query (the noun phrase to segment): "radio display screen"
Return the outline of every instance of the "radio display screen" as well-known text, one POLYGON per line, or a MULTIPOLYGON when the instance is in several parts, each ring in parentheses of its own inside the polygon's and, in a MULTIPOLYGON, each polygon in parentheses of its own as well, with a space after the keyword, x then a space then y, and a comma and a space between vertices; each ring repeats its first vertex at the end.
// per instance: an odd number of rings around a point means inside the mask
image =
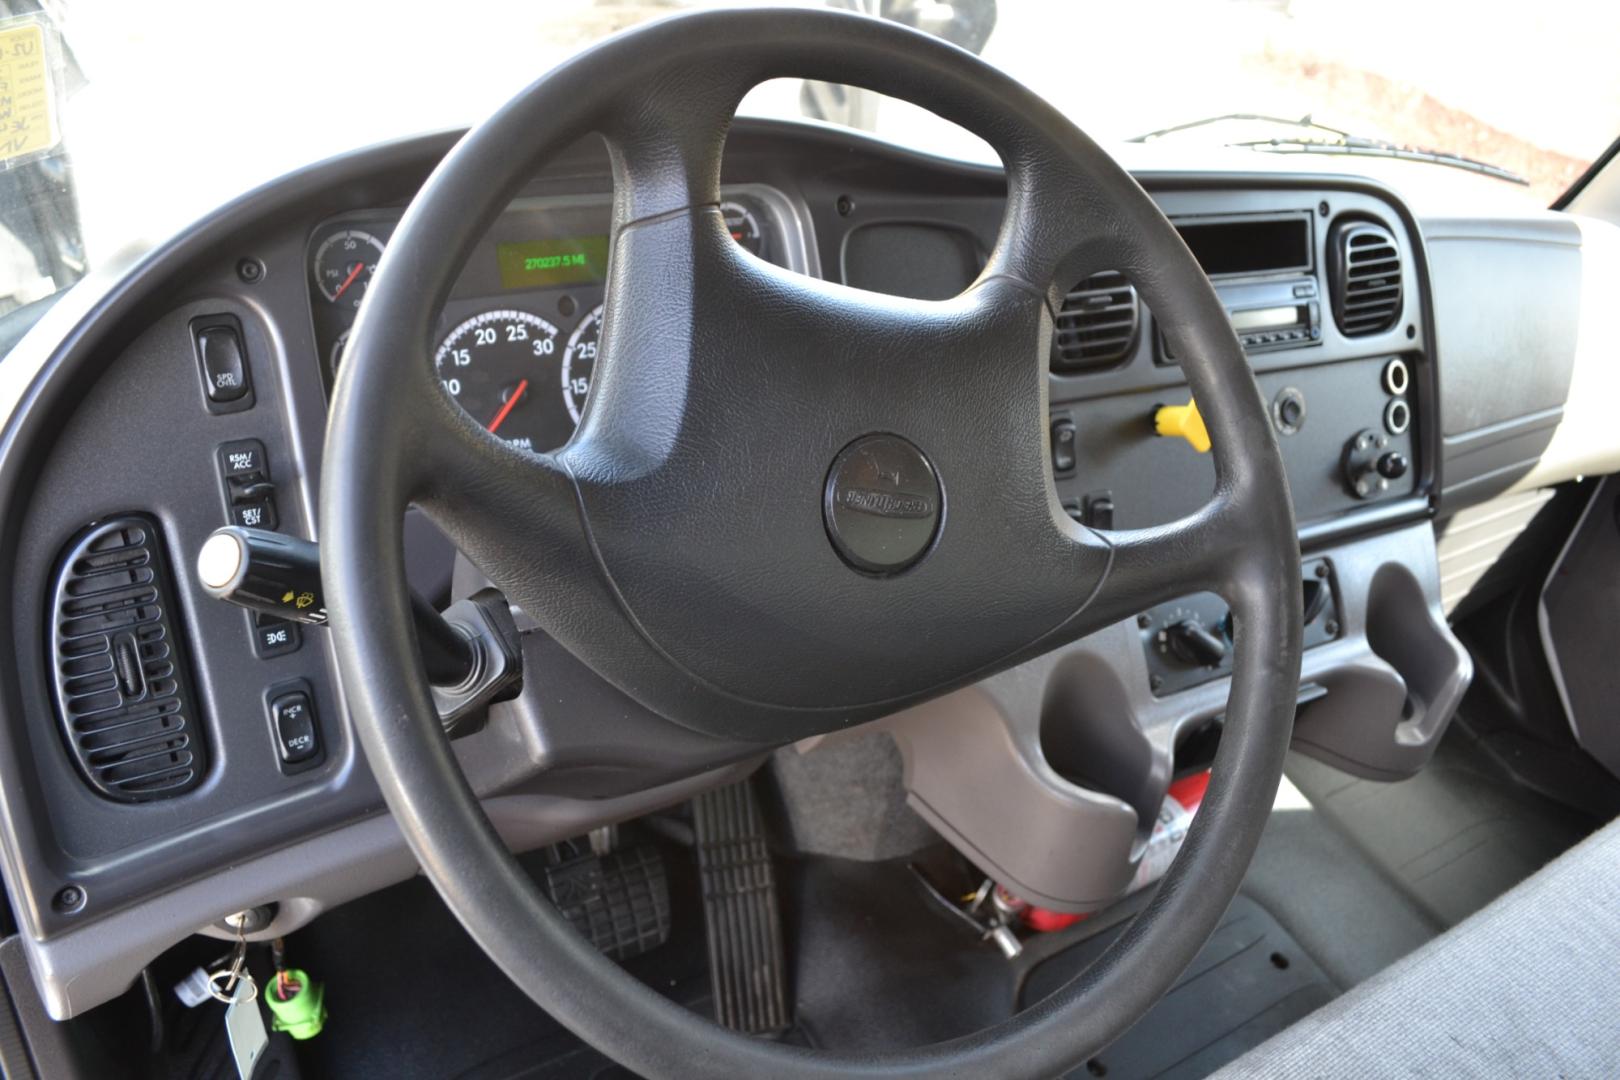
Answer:
POLYGON ((1231 312, 1230 317, 1234 330, 1240 332, 1252 330, 1304 325, 1305 321, 1298 306, 1291 305, 1277 307, 1243 310, 1231 312))

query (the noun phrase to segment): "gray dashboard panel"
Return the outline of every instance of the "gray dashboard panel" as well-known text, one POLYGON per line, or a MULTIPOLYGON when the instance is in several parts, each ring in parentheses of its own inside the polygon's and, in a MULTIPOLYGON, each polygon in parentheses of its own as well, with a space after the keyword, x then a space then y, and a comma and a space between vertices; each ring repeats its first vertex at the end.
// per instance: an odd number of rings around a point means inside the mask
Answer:
POLYGON ((1425 222, 1432 270, 1436 336, 1445 345, 1439 380, 1439 410, 1442 439, 1441 499, 1449 511, 1502 491, 1534 464, 1553 436, 1569 393, 1581 315, 1581 236, 1579 226, 1561 215, 1549 213, 1520 220, 1437 219, 1425 222))

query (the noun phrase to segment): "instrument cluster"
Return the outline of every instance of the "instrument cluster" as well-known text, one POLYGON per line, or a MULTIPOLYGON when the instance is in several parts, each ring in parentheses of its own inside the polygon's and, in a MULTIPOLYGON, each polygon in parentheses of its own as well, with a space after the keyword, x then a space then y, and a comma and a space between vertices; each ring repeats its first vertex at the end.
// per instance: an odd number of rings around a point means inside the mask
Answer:
MULTIPOLYGON (((586 407, 605 318, 610 202, 605 196, 518 199, 496 223, 467 264, 439 319, 432 361, 444 391, 476 422, 516 447, 539 452, 557 449, 569 440, 586 407)), ((330 220, 315 230, 309 241, 312 310, 324 377, 329 390, 341 365, 355 316, 399 217, 399 211, 363 211, 330 220)), ((728 190, 720 208, 734 240, 757 256, 794 269, 780 210, 764 191, 728 190)))

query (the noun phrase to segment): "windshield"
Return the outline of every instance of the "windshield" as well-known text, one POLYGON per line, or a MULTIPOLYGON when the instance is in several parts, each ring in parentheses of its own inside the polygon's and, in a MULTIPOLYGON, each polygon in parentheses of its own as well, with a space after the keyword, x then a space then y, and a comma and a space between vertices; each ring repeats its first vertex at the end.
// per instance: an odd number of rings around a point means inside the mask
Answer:
MULTIPOLYGON (((303 164, 384 139, 474 123, 555 64, 613 32, 679 10, 728 4, 662 0, 473 0, 427 9, 393 0, 260 4, 179 0, 155 6, 122 0, 0 0, 0 313, 53 294, 132 240, 161 238, 245 190, 303 164)), ((1545 206, 1577 178, 1620 129, 1620 69, 1611 56, 1620 34, 1620 5, 1554 0, 1487 11, 1444 0, 1195 0, 1189 3, 1095 3, 1076 0, 828 0, 925 29, 979 53, 1044 96, 1105 145, 1230 112, 1274 117, 1273 121, 1224 121, 1160 135, 1158 141, 1304 153, 1340 136, 1298 123, 1304 118, 1377 146, 1423 148, 1498 167, 1491 175, 1521 178, 1524 197, 1545 206)), ((767 84, 749 95, 743 113, 844 123, 939 154, 985 157, 983 144, 921 109, 867 94, 796 82, 767 84)))

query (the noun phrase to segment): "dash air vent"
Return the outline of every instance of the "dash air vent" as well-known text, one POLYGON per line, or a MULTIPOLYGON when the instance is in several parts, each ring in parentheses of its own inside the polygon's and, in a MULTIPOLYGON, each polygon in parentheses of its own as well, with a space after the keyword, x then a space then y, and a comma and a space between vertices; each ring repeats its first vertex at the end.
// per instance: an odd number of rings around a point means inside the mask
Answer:
POLYGON ((51 591, 50 641, 57 715, 70 751, 87 782, 98 794, 122 802, 145 802, 179 795, 197 786, 205 772, 206 758, 156 524, 144 516, 128 515, 91 525, 70 543, 59 564, 51 591))
POLYGON ((1400 253, 1393 235, 1381 225, 1362 220, 1335 225, 1329 241, 1329 268, 1334 315, 1340 330, 1346 337, 1359 337, 1382 332, 1392 327, 1400 317, 1402 302, 1402 283, 1400 253))
POLYGON ((1139 306, 1135 289, 1123 275, 1108 270, 1080 281, 1065 297, 1056 322, 1051 365, 1053 370, 1068 373, 1099 370, 1113 366, 1129 356, 1139 326, 1139 306))

